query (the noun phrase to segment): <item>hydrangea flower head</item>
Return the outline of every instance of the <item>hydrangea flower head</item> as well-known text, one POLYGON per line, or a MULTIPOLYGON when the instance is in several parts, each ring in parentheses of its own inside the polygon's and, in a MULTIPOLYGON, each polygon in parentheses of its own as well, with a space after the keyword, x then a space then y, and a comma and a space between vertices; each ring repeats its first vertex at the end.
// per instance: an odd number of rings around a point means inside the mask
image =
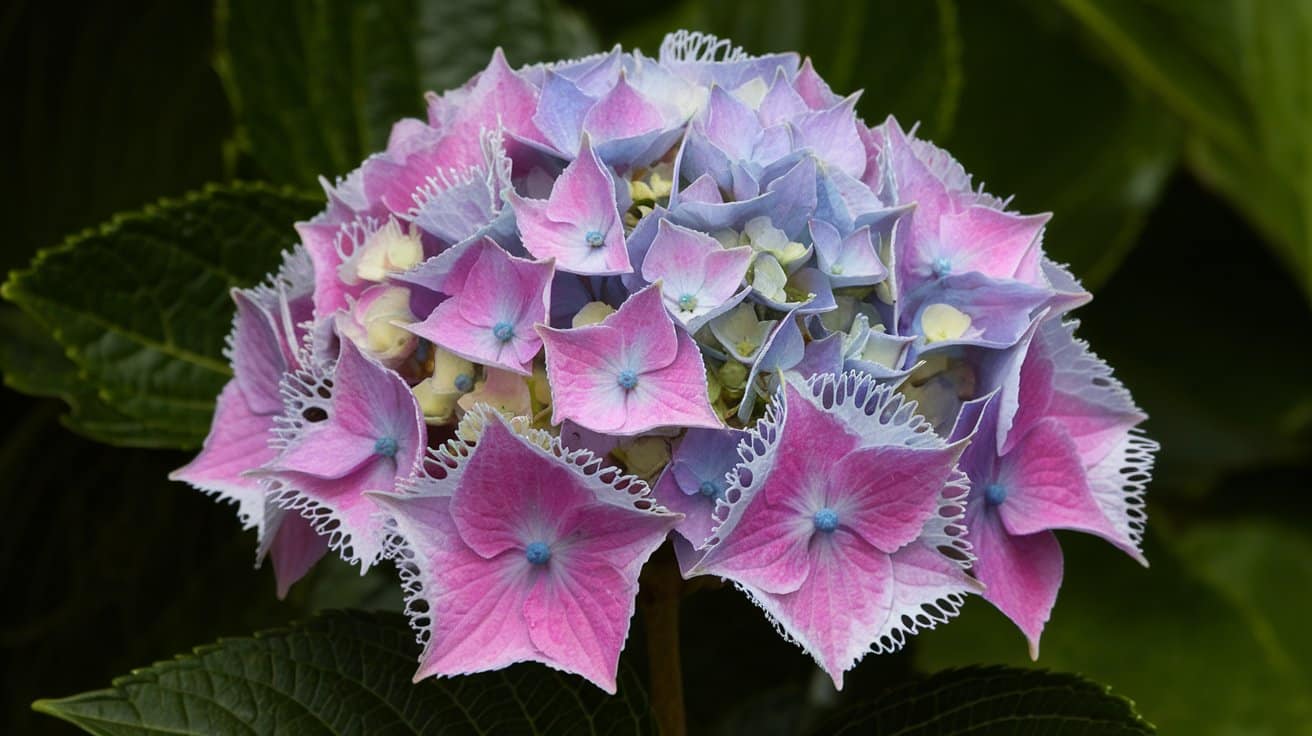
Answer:
POLYGON ((889 119, 873 126, 860 119, 857 95, 839 95, 796 53, 751 55, 711 35, 678 31, 653 56, 617 48, 586 58, 512 68, 500 52, 462 88, 428 96, 425 118, 398 121, 385 149, 326 187, 325 211, 297 227, 303 245, 266 287, 239 293, 231 348, 234 370, 201 455, 174 476, 235 502, 273 557, 283 590, 329 546, 365 569, 385 553, 396 557, 425 646, 417 677, 457 675, 531 660, 576 673, 612 691, 641 566, 668 537, 684 577, 717 576, 736 584, 839 685, 862 655, 896 649, 914 632, 949 620, 969 593, 980 593, 1015 621, 1035 651, 1061 582, 1056 529, 1091 532, 1142 560, 1143 496, 1155 447, 1137 428, 1145 418, 1108 368, 1077 339, 1069 313, 1090 299, 1072 273, 1043 254, 1046 214, 1028 215, 982 190, 950 155, 889 119))

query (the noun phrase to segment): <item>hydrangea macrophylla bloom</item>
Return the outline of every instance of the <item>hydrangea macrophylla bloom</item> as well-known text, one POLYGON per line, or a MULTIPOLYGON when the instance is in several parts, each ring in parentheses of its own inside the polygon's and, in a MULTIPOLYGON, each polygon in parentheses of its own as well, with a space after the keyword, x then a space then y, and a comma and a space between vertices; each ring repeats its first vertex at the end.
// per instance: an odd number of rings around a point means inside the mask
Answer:
POLYGON ((768 397, 780 386, 785 377, 790 375, 805 380, 816 374, 835 373, 842 371, 844 345, 841 336, 833 335, 806 343, 798 320, 793 318, 791 314, 780 322, 769 337, 751 367, 738 415, 740 421, 746 422, 754 409, 757 395, 768 397))
POLYGON ((230 347, 235 377, 224 387, 218 399, 215 419, 201 453, 189 463, 171 474, 172 479, 184 481, 237 503, 239 514, 253 523, 261 521, 263 507, 263 494, 258 480, 245 474, 247 470, 273 458, 276 452, 268 447, 269 431, 274 425, 273 418, 283 411, 278 386, 279 379, 291 366, 291 352, 294 348, 280 333, 280 324, 256 295, 235 289, 232 294, 237 307, 230 347))
POLYGON ((911 345, 917 338, 909 336, 899 336, 889 335, 882 324, 871 327, 868 315, 858 314, 853 317, 850 331, 843 337, 844 353, 844 368, 851 370, 856 370, 881 379, 892 380, 908 376, 913 368, 903 368, 911 345))
POLYGON ((576 157, 554 182, 549 198, 543 201, 510 194, 510 200, 525 248, 537 258, 554 258, 558 268, 564 271, 585 274, 617 274, 632 271, 625 243, 624 234, 616 201, 615 187, 610 174, 585 139, 576 157))
POLYGON ((526 416, 532 413, 532 393, 529 384, 519 376, 511 372, 488 367, 486 374, 486 378, 478 383, 473 391, 461 397, 458 402, 461 408, 468 412, 479 404, 484 404, 508 416, 526 416))
POLYGON ((329 551, 330 541, 328 537, 319 533, 311 521, 295 513, 285 511, 266 501, 264 529, 257 551, 257 559, 269 558, 274 574, 276 593, 279 599, 285 598, 292 585, 306 576, 310 571, 329 551))
POLYGON ((623 169, 646 165, 663 154, 676 143, 693 104, 683 100, 691 88, 659 66, 637 57, 628 60, 616 49, 601 62, 585 70, 558 68, 545 72, 539 104, 535 120, 557 153, 570 157, 583 139, 589 139, 595 144, 597 152, 613 165, 623 169))
POLYGON ((396 368, 413 352, 417 345, 415 337, 397 324, 412 321, 414 316, 410 309, 411 297, 409 290, 405 288, 379 284, 366 290, 353 304, 350 312, 340 311, 336 313, 336 324, 339 334, 355 343, 357 347, 388 367, 396 368))
POLYGON ((496 49, 487 67, 462 87, 439 95, 428 95, 428 125, 418 121, 401 121, 395 126, 386 151, 367 160, 362 168, 362 184, 366 200, 378 203, 397 215, 407 214, 416 203, 415 194, 431 184, 430 178, 442 172, 459 172, 487 163, 483 134, 487 131, 502 130, 510 156, 524 156, 526 147, 546 143, 531 120, 538 95, 536 87, 521 74, 509 66, 501 49, 496 49))
POLYGON ((743 363, 752 364, 760 350, 764 347, 776 321, 759 319, 754 305, 749 303, 739 305, 723 315, 710 322, 709 326, 712 333, 724 349, 735 359, 743 363))
MULTIPOLYGON (((573 326, 580 320, 579 315, 585 308, 589 308, 589 316, 604 306, 613 311, 626 299, 629 293, 621 278, 616 276, 600 277, 571 274, 558 271, 553 279, 552 286, 550 323, 552 327, 567 328, 573 326)), ((600 320, 592 320, 586 314, 581 320, 590 324, 600 320)))
POLYGON ((796 53, 752 56, 711 35, 681 32, 667 36, 656 58, 617 47, 586 58, 511 68, 500 51, 467 85, 428 99, 428 118, 398 121, 384 149, 331 187, 325 212, 298 227, 309 262, 285 305, 255 295, 238 311, 234 381, 223 391, 207 448, 179 477, 240 499, 244 513, 260 520, 281 582, 312 564, 320 529, 350 559, 368 566, 389 534, 410 583, 437 612, 420 674, 464 672, 535 658, 611 687, 638 567, 668 529, 682 574, 711 573, 734 580, 838 682, 864 652, 894 650, 912 632, 953 615, 965 593, 982 589, 1035 640, 1056 594, 1059 553, 1048 529, 1072 527, 1100 535, 1140 559, 1144 493, 1155 446, 1136 429, 1144 417, 1107 367, 1074 338, 1066 315, 1090 298, 1077 279, 1042 251, 1047 215, 1025 215, 979 188, 952 157, 890 119, 872 127, 796 53), (626 521, 597 520, 620 497, 626 521), (954 467, 960 453, 975 485, 966 508, 967 478, 954 467), (374 491, 396 518, 390 524, 367 498, 374 491), (968 537, 981 548, 972 578, 968 537), (684 517, 650 512, 656 500, 684 517))
POLYGON ((693 82, 705 89, 718 85, 727 89, 736 90, 752 85, 758 79, 762 85, 782 70, 792 75, 799 68, 799 57, 794 51, 753 56, 734 46, 731 41, 697 31, 680 30, 669 34, 664 38, 659 51, 659 62, 680 77, 693 82))
POLYGON ((482 133, 483 162, 464 170, 448 170, 427 178, 427 184, 410 194, 415 205, 406 215, 422 233, 444 244, 454 245, 484 236, 492 237, 499 242, 509 242, 514 229, 513 218, 507 217, 503 193, 512 186, 512 162, 506 154, 503 129, 495 128, 482 133))
POLYGON ((363 493, 394 488, 398 480, 408 477, 421 461, 426 447, 426 432, 423 415, 412 391, 400 376, 368 358, 350 340, 342 340, 339 358, 329 374, 288 376, 284 383, 285 407, 280 435, 281 451, 261 472, 275 484, 272 499, 284 508, 300 510, 348 561, 361 563, 362 571, 368 569, 382 552, 382 540, 374 516, 376 509, 363 493))
POLYGON ((687 573, 700 556, 696 551, 712 534, 716 521, 713 515, 718 502, 723 499, 729 483, 729 474, 739 462, 738 444, 749 435, 744 430, 730 429, 715 430, 696 428, 687 431, 675 449, 671 461, 653 488, 653 496, 664 506, 684 515, 676 528, 675 550, 682 570, 687 573))
POLYGON ((1078 323, 1053 319, 1041 325, 1020 372, 1015 430, 1007 435, 1004 442, 1009 447, 1015 433, 1047 416, 1056 419, 1075 442, 1093 494, 1116 533, 1108 539, 1141 562, 1145 562, 1140 547, 1146 516, 1143 496, 1158 446, 1137 428, 1147 418, 1122 383, 1115 378, 1110 367, 1089 350, 1088 344, 1073 335, 1078 323))
POLYGON ((478 254, 451 298, 444 301, 422 322, 406 326, 410 331, 457 355, 472 361, 527 375, 531 374, 531 362, 541 348, 541 340, 534 329, 535 325, 547 322, 553 266, 550 261, 527 261, 512 257, 489 239, 477 242, 478 254))
POLYGON ((843 237, 834 226, 823 221, 813 220, 809 229, 817 252, 820 270, 827 275, 834 287, 842 287, 875 284, 887 277, 887 271, 877 254, 869 226, 864 226, 843 237))
POLYGON ((475 389, 477 372, 473 363, 436 346, 432 352, 433 369, 430 376, 424 378, 412 387, 427 424, 447 424, 453 417, 458 400, 475 389))
POLYGON ((658 227, 658 232, 643 262, 641 276, 651 282, 658 282, 668 310, 690 332, 694 332, 707 322, 740 302, 748 292, 741 288, 753 251, 747 247, 723 248, 713 237, 661 220, 658 227))
POLYGON ((793 312, 799 315, 824 313, 836 308, 836 302, 829 279, 816 268, 804 268, 792 274, 786 274, 775 258, 768 255, 759 255, 754 259, 751 286, 757 301, 778 312, 793 312))
POLYGON ((298 322, 308 316, 310 279, 308 258, 302 250, 287 256, 284 266, 270 284, 253 290, 233 290, 232 295, 237 307, 228 348, 235 376, 220 393, 210 431, 198 456, 189 463, 170 474, 170 479, 182 481, 224 500, 236 503, 244 525, 257 528, 260 559, 267 552, 273 563, 279 598, 327 552, 327 540, 315 534, 307 521, 267 505, 263 481, 248 472, 273 459, 277 451, 270 444, 276 419, 283 409, 278 383, 285 372, 300 366, 298 322))
MULTIPOLYGON (((841 689, 843 674, 872 648, 895 648, 892 632, 904 626, 902 618, 943 597, 937 586, 930 586, 928 596, 917 600, 914 590, 900 590, 895 574, 895 555, 912 544, 921 556, 921 536, 936 516, 958 515, 965 485, 955 464, 965 444, 950 445, 925 430, 922 420, 891 391, 849 374, 842 380, 815 381, 809 387, 786 383, 776 409, 780 416, 759 426, 744 445, 747 462, 733 474, 724 501, 717 509, 718 523, 694 572, 728 578, 749 594, 791 639, 800 643, 841 689)), ((970 590, 969 579, 959 570, 958 595, 970 590)), ((942 568, 950 574, 955 561, 945 557, 942 568)))
POLYGON ((791 150, 791 139, 786 125, 764 126, 754 111, 722 87, 713 87, 703 116, 695 124, 689 138, 687 157, 684 161, 690 177, 708 176, 722 190, 733 193, 737 199, 749 199, 760 192, 760 180, 766 166, 788 155, 791 150))
POLYGON ((854 180, 859 180, 868 164, 859 132, 859 126, 855 108, 860 96, 859 91, 825 109, 805 112, 790 124, 795 148, 810 150, 836 170, 854 180))
POLYGON ((705 371, 697 345, 690 335, 676 327, 665 309, 659 289, 654 285, 632 295, 617 311, 598 324, 566 330, 538 327, 546 348, 546 366, 553 393, 553 425, 568 418, 587 429, 619 435, 633 435, 660 427, 672 426, 721 428, 722 424, 707 399, 705 371))
POLYGON ((321 316, 331 314, 337 310, 350 308, 350 300, 360 298, 364 291, 386 280, 389 275, 406 271, 423 260, 423 249, 419 233, 413 228, 402 225, 393 216, 382 219, 361 215, 331 228, 313 224, 300 227, 307 251, 313 261, 315 278, 314 297, 315 313, 321 316))
MULTIPOLYGON (((1038 657, 1040 635, 1052 609, 1062 577, 1062 554, 1052 530, 1067 529, 1094 534, 1118 543, 1118 534, 1092 494, 1076 443, 1057 418, 1046 417, 1034 423, 1013 428, 1014 441, 1008 451, 999 456, 996 449, 999 400, 994 396, 981 408, 974 440, 963 456, 961 465, 971 479, 971 498, 967 508, 967 535, 977 557, 971 571, 985 586, 984 596, 1013 621, 1027 637, 1032 657, 1038 657)), ((955 434, 969 434, 970 412, 964 410, 955 434)))
POLYGON ((601 467, 601 461, 584 451, 569 453, 543 431, 514 431, 497 412, 479 414, 480 431, 475 444, 446 468, 442 478, 421 479, 412 494, 371 494, 391 516, 400 539, 399 560, 411 582, 411 596, 426 603, 418 623, 427 642, 414 680, 498 669, 518 661, 536 661, 583 676, 607 692, 614 694, 619 655, 633 614, 639 570, 680 517, 655 505, 641 481, 601 467))
POLYGON ((1003 211, 1002 202, 972 189, 969 175, 943 151, 906 135, 891 116, 882 127, 885 138, 883 152, 896 186, 897 202, 915 202, 917 207, 900 220, 897 247, 898 280, 905 293, 913 293, 922 285, 952 274, 975 272, 994 279, 1016 280, 1035 286, 1046 285, 1040 266, 1040 233, 1050 215, 1022 216, 1003 211))
POLYGON ((975 273, 947 277, 925 286, 909 300, 902 312, 901 333, 925 336, 925 343, 940 343, 939 347, 964 342, 1004 348, 1016 343, 1032 322, 1031 315, 1050 299, 1051 292, 1013 281, 1001 282, 975 273))

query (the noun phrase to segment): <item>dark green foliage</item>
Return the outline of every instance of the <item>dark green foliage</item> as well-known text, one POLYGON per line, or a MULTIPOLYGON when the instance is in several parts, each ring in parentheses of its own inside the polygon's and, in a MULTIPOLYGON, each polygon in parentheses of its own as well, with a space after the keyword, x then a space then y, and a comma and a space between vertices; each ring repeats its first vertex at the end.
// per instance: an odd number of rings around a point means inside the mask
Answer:
POLYGON ((71 722, 97 735, 250 733, 298 735, 327 734, 426 734, 445 736, 484 734, 640 735, 654 732, 642 688, 632 671, 622 669, 617 696, 608 696, 583 680, 536 665, 520 665, 494 673, 411 683, 419 650, 412 632, 401 615, 329 612, 283 629, 264 632, 250 638, 228 639, 117 679, 111 689, 36 703, 34 708, 71 722))
POLYGON ((96 438, 127 445, 179 447, 197 447, 208 429, 214 398, 231 373, 222 353, 233 310, 228 291, 257 283, 280 262, 281 253, 296 243, 292 223, 309 217, 322 205, 317 198, 263 185, 241 184, 210 188, 181 200, 167 200, 144 211, 120 216, 100 228, 73 237, 60 246, 41 252, 28 269, 12 273, 0 293, 23 309, 58 342, 66 357, 41 340, 29 324, 20 333, 31 347, 15 347, 0 354, 8 382, 36 393, 66 397, 75 409, 70 425, 96 438))
POLYGON ((1003 667, 972 667, 940 672, 924 680, 900 687, 868 702, 839 713, 814 733, 853 736, 860 734, 899 734, 903 736, 1000 736, 1023 733, 1035 736, 1142 736, 1156 731, 1135 713, 1131 702, 1110 693, 1107 688, 1071 674, 1020 670, 1003 667))
MULTIPOLYGON (((97 734, 212 733, 347 734, 650 734, 653 728, 642 687, 630 669, 622 668, 618 696, 608 697, 584 681, 537 665, 518 665, 499 672, 411 684, 418 649, 404 620, 396 614, 328 612, 288 628, 265 632, 250 638, 228 639, 115 680, 112 688, 56 700, 39 700, 34 707, 97 734)), ((901 733, 910 736, 961 736, 1025 732, 1041 736, 1129 736, 1153 733, 1125 699, 1111 695, 1106 688, 1071 675, 990 667, 948 671, 902 687, 838 713, 816 729, 814 734, 901 733)))

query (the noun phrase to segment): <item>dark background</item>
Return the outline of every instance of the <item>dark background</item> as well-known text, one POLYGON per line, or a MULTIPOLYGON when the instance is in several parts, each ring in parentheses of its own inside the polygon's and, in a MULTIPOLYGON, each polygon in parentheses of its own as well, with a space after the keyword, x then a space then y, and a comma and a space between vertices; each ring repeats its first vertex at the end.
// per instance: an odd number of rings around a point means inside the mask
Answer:
MULTIPOLYGON (((1046 10, 1019 28, 1004 19, 1028 17, 1030 4, 1010 2, 987 14, 964 2, 956 11, 963 75, 933 70, 933 48, 889 46, 901 17, 928 11, 839 2, 852 17, 827 17, 824 24, 861 23, 855 42, 826 43, 826 26, 812 20, 800 40, 838 91, 865 86, 861 108, 872 123, 888 112, 880 93, 921 117, 925 134, 944 143, 998 193, 1014 193, 1022 211, 1056 210, 1047 248, 1090 280, 1097 299, 1080 313, 1082 335, 1113 365, 1151 417, 1146 429, 1164 445, 1150 495, 1149 572, 1110 548, 1067 535, 1068 577, 1044 643, 1042 666, 1085 673, 1133 699, 1167 733, 1296 733, 1312 714, 1312 642, 1306 629, 1312 592, 1312 483, 1312 325, 1307 296, 1244 216, 1195 176, 1180 156, 1191 133, 1132 82, 1123 82, 1105 52, 1046 10), (1127 186, 1099 167, 1129 148, 1142 160, 1129 214, 1106 195, 1113 185, 1127 186), (932 92, 944 84, 961 88, 950 106, 932 92), (1115 148, 1115 133, 1152 117, 1115 148), (1093 144, 1109 144, 1106 155, 1076 155, 1093 144)), ((31 700, 106 686, 113 676, 224 636, 278 625, 324 606, 396 604, 386 572, 363 580, 334 562, 279 603, 269 570, 252 571, 253 536, 241 531, 233 513, 165 476, 187 453, 107 447, 81 438, 61 426, 62 403, 23 395, 0 388, 0 581, 0 732, 68 732, 70 728, 27 710, 31 700)), ((0 10, 0 75, 4 92, 0 267, 20 268, 39 250, 121 211, 230 178, 259 178, 265 173, 233 139, 234 116, 212 63, 214 20, 209 3, 137 0, 81 6, 18 0, 0 10)), ((761 616, 731 590, 697 592, 685 607, 686 678, 693 724, 731 730, 760 717, 788 725, 805 693, 812 670, 800 652, 776 638, 761 616), (720 706, 753 695, 755 704, 729 711, 720 706)), ((958 622, 919 638, 904 654, 867 660, 853 674, 850 690, 869 690, 912 673, 966 662, 1024 662, 1024 641, 984 601, 975 599, 958 622)), ((768 50, 791 19, 686 4, 663 8, 597 2, 574 4, 601 40, 649 41, 684 20, 736 33, 754 51, 768 50)))

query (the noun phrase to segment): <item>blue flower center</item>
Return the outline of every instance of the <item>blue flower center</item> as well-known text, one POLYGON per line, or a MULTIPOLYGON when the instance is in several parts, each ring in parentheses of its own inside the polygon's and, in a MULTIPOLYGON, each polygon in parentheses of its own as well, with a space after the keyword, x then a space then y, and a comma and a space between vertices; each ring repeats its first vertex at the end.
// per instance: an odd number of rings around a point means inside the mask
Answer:
POLYGON ((504 343, 510 341, 514 336, 514 327, 508 322, 502 321, 496 323, 493 328, 493 333, 497 340, 504 343))
POLYGON ((374 453, 380 456, 389 457, 394 457, 398 451, 398 444, 396 438, 390 437, 382 437, 377 439, 374 445, 374 453))
POLYGON ((617 384, 626 390, 631 390, 636 387, 638 380, 638 375, 631 369, 624 369, 617 375, 617 384))
POLYGON ((542 541, 534 541, 527 545, 525 549, 525 555, 527 560, 534 565, 544 565, 551 559, 551 553, 550 549, 546 543, 542 541))
POLYGON ((940 256, 934 259, 931 266, 933 274, 937 277, 941 278, 947 275, 951 270, 951 262, 948 258, 940 256))
POLYGON ((1008 493, 1006 488, 1002 485, 996 482, 988 485, 984 490, 985 502, 990 506, 997 506, 1001 504, 1006 500, 1008 493))
POLYGON ((456 376, 453 383, 456 390, 465 393, 469 392, 473 388, 474 380, 472 376, 465 373, 461 373, 456 376))
POLYGON ((681 310, 690 312, 695 310, 697 306, 697 297, 691 294, 684 294, 678 298, 678 304, 681 310))
POLYGON ((701 495, 707 498, 715 498, 723 491, 720 485, 716 480, 709 479, 701 482, 699 486, 698 491, 701 495))
POLYGON ((585 236, 585 241, 588 246, 592 248, 598 248, 604 245, 604 234, 597 230, 589 230, 585 236))
POLYGON ((837 529, 839 524, 839 518, 837 513, 831 508, 825 507, 816 512, 813 519, 815 529, 821 532, 831 533, 837 529))

